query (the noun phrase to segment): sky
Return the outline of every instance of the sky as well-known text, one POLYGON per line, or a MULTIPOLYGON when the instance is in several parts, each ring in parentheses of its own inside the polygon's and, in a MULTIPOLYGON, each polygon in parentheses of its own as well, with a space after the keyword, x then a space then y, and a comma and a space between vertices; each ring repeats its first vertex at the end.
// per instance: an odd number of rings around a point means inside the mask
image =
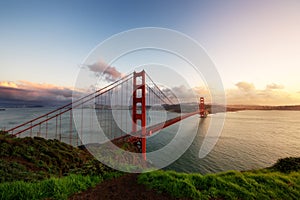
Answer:
MULTIPOLYGON (((56 101, 68 100, 71 96, 82 63, 87 56, 97 45, 113 35, 133 28, 152 27, 161 27, 175 30, 187 35, 199 43, 205 50, 216 66, 224 85, 228 104, 290 105, 300 104, 300 22, 300 0, 255 0, 251 1, 241 0, 175 0, 153 1, 139 0, 118 1, 114 0, 102 1, 84 0, 41 1, 1 0, 0 6, 0 99, 5 102, 23 100, 33 101, 46 99, 56 101)), ((116 66, 112 66, 111 71, 125 73, 116 66)))

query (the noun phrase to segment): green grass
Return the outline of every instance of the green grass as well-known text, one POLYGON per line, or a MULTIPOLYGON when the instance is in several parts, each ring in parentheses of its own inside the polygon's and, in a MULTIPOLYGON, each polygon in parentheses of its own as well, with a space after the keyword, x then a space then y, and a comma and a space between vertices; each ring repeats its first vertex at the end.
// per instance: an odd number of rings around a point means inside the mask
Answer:
POLYGON ((116 172, 111 172, 103 175, 102 176, 98 175, 90 175, 84 176, 79 174, 66 176, 61 178, 52 178, 48 179, 38 182, 28 182, 20 181, 5 183, 0 183, 0 199, 10 200, 16 200, 20 199, 24 200, 45 199, 49 198, 61 200, 62 199, 66 199, 73 194, 80 192, 92 187, 106 179, 114 178, 122 175, 122 173, 116 172))
MULTIPOLYGON (((205 175, 180 173, 169 171, 156 171, 139 175, 138 182, 147 186, 147 187, 155 189, 160 192, 165 192, 175 197, 186 197, 196 199, 286 199, 284 200, 293 199, 300 199, 300 170, 287 170, 288 172, 284 173, 278 170, 278 163, 284 163, 285 169, 290 168, 294 169, 295 165, 288 167, 287 161, 279 160, 272 168, 260 170, 244 172, 230 171, 222 173, 205 175)), ((295 159, 287 158, 293 161, 295 159)))

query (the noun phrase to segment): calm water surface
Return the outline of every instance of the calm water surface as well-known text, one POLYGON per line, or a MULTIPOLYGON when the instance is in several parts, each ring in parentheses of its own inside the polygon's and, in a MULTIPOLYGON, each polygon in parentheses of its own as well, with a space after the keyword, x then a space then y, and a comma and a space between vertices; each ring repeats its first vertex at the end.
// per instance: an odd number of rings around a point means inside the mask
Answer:
POLYGON ((300 156, 300 112, 296 111, 241 111, 239 112, 231 112, 227 113, 223 130, 219 139, 213 150, 203 159, 198 159, 198 153, 210 120, 211 116, 203 120, 196 117, 190 118, 185 121, 185 126, 193 126, 196 122, 198 125, 198 133, 193 143, 181 158, 166 168, 178 171, 189 172, 196 172, 207 173, 224 171, 229 170, 246 170, 267 167, 275 163, 277 159, 292 156, 300 156))

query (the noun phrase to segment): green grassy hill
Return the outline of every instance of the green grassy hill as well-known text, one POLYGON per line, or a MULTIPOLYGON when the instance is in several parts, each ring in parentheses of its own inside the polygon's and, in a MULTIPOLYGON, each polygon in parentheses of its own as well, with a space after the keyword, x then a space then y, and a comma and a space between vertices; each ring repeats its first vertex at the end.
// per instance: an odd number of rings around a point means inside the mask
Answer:
POLYGON ((286 199, 300 199, 300 158, 284 158, 286 159, 281 159, 272 167, 265 169, 241 172, 237 171, 230 171, 222 173, 204 175, 196 174, 179 173, 171 171, 158 171, 142 174, 139 177, 139 182, 151 188, 161 192, 165 192, 175 197, 186 197, 194 199, 286 199))

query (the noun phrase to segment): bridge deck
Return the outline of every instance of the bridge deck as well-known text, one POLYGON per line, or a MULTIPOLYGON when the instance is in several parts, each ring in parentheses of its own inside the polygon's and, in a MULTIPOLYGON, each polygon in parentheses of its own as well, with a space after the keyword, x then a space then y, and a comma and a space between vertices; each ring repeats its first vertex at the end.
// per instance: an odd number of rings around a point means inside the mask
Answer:
MULTIPOLYGON (((164 122, 157 124, 151 126, 146 128, 146 136, 148 136, 160 130, 176 123, 179 121, 183 120, 194 115, 199 114, 199 111, 195 111, 195 112, 188 113, 181 116, 176 117, 168 120, 164 122)), ((118 142, 118 141, 127 139, 131 137, 141 137, 141 130, 138 131, 134 133, 130 133, 120 137, 113 139, 112 142, 118 142)))

